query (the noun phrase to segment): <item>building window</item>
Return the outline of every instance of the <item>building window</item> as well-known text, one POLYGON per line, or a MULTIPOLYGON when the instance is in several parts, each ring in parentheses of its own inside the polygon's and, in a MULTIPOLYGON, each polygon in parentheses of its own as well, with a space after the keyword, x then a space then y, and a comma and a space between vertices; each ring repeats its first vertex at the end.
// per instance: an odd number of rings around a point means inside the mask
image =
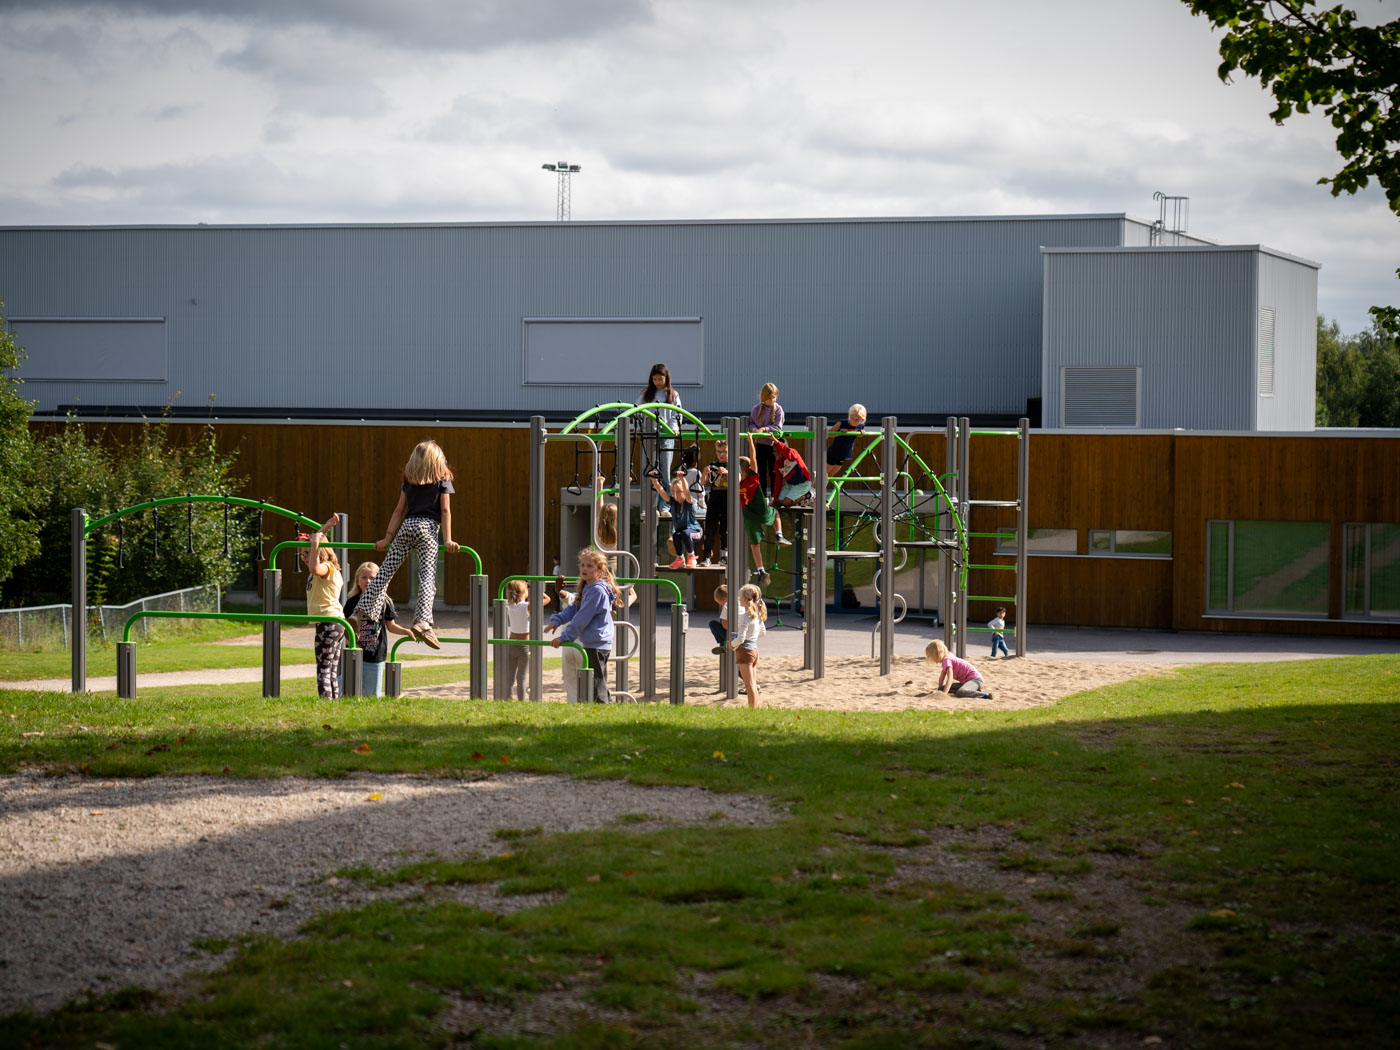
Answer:
POLYGON ((1161 557, 1168 559, 1171 555, 1171 533, 1167 531, 1143 530, 1089 530, 1089 551, 1090 555, 1107 556, 1161 557))
MULTIPOLYGON (((1048 554, 1078 554, 1078 533, 1076 529, 1040 528, 1030 528, 1027 534, 1027 555, 1048 554)), ((1016 532, 999 530, 996 545, 996 553, 1013 555, 1017 553, 1016 532)))
POLYGON ((1389 619, 1400 618, 1400 525, 1373 523, 1349 523, 1344 525, 1344 614, 1349 617, 1384 618, 1389 619))
POLYGON ((1326 522, 1290 522, 1235 520, 1214 520, 1207 522, 1207 613, 1277 617, 1326 617, 1328 613, 1330 525, 1326 522))

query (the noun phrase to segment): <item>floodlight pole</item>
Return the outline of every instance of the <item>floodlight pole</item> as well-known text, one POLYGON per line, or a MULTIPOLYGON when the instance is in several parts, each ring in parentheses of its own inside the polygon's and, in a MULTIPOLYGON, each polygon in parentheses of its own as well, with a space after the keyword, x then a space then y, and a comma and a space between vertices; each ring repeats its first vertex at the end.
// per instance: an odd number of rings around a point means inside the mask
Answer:
POLYGON ((542 165, 542 170, 557 173, 558 180, 557 187, 556 221, 563 222, 571 221, 571 175, 581 171, 581 165, 569 163, 561 160, 555 163, 546 163, 542 165))

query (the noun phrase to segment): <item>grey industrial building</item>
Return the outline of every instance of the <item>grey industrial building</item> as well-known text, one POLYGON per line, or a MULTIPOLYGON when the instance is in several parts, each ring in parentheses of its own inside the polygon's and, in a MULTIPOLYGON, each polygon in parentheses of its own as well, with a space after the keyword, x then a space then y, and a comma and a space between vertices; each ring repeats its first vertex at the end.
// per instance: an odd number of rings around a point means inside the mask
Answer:
POLYGON ((1046 427, 1307 431, 1314 425, 1316 264, 1255 245, 1217 245, 1122 214, 952 218, 248 226, 0 227, 0 297, 28 358, 19 369, 39 412, 122 413, 174 403, 177 412, 207 412, 212 396, 218 416, 519 420, 534 412, 564 419, 598 402, 635 399, 653 361, 668 362, 687 407, 708 418, 749 408, 762 381, 777 381, 789 412, 838 414, 853 400, 908 420, 1029 416, 1046 427))

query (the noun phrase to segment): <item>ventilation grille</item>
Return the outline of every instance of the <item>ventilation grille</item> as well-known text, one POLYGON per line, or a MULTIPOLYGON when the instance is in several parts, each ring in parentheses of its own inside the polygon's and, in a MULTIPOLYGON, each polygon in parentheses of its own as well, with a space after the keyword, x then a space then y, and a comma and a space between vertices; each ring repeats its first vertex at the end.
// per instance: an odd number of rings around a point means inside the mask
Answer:
POLYGON ((1136 367, 1104 367, 1070 366, 1063 369, 1063 425, 1069 427, 1138 427, 1138 397, 1140 368, 1136 367))
POLYGON ((1259 312, 1258 371, 1258 392, 1261 397, 1274 395, 1275 320, 1275 309, 1270 307, 1262 307, 1259 312))

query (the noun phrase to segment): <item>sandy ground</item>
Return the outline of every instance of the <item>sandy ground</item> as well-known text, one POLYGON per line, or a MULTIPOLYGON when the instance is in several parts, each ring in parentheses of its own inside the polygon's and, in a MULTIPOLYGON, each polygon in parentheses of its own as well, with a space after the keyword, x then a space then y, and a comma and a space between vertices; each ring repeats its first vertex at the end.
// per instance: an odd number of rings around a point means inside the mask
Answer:
MULTIPOLYGON (((913 710, 1011 710, 1045 705, 1076 692, 1145 675, 1168 673, 1176 669, 1174 664, 1002 658, 976 661, 991 699, 964 699, 937 692, 938 670, 917 656, 895 655, 890 676, 878 676, 878 661, 858 656, 827 657, 824 678, 818 681, 803 667, 800 655, 761 655, 758 667, 759 707, 878 712, 913 710)), ((729 700, 719 688, 718 657, 702 662, 693 657, 687 659, 686 702, 688 706, 747 706, 747 699, 740 682, 737 698, 729 700)), ((404 671, 405 694, 469 699, 468 682, 413 688, 411 667, 404 671)), ((544 672, 545 701, 564 702, 560 671, 544 672)), ((669 661, 658 661, 656 689, 663 703, 669 696, 669 661)), ((633 693, 641 693, 635 668, 629 677, 633 693)))

